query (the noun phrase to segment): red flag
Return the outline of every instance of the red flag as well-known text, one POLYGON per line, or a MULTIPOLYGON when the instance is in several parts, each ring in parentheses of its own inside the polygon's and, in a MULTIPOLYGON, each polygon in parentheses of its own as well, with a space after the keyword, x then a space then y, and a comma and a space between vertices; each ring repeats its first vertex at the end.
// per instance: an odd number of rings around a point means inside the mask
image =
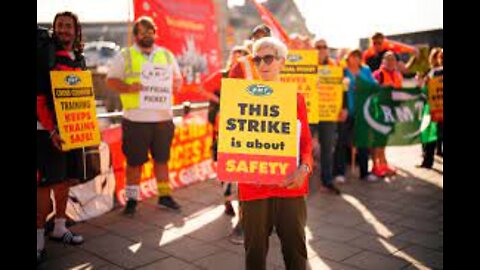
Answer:
POLYGON ((288 45, 290 40, 288 35, 284 29, 267 8, 266 8, 255 0, 253 0, 254 3, 257 9, 260 14, 261 18, 266 25, 273 31, 274 36, 275 36, 280 39, 286 44, 288 45))

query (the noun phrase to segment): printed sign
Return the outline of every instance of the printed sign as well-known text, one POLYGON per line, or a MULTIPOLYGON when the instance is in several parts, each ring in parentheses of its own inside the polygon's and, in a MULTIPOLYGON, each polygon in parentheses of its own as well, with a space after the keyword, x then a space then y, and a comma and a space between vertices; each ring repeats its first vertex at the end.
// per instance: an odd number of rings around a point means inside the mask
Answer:
POLYGON ((297 163, 298 142, 297 137, 297 98, 296 85, 292 83, 271 82, 229 79, 222 79, 222 86, 223 94, 228 91, 229 95, 221 95, 217 173, 220 181, 233 182, 251 182, 263 184, 275 184, 284 180, 287 175, 295 170, 297 163))
POLYGON ((443 74, 441 76, 430 78, 428 82, 428 101, 430 106, 430 110, 432 121, 437 122, 443 122, 443 74))
POLYGON ((97 145, 100 145, 100 134, 96 114, 96 106, 94 93, 92 85, 92 76, 90 71, 50 71, 51 82, 58 127, 60 136, 65 142, 62 146, 63 151, 78 148, 97 145))
POLYGON ((300 93, 304 96, 307 109, 307 115, 309 123, 314 124, 318 123, 318 117, 319 113, 318 110, 319 106, 318 101, 317 82, 318 76, 317 71, 318 55, 315 50, 292 50, 288 53, 284 68, 281 73, 281 82, 294 83, 297 85, 297 92, 300 93))
POLYGON ((319 66, 318 74, 319 74, 318 86, 319 96, 318 108, 319 116, 318 114, 319 121, 334 122, 338 121, 338 116, 342 108, 343 94, 344 89, 343 80, 343 70, 341 67, 331 66, 319 66))
POLYGON ((140 91, 140 109, 152 109, 156 110, 163 109, 170 109, 172 105, 171 96, 172 96, 173 70, 171 65, 153 64, 148 62, 142 65, 141 77, 142 91, 140 91))

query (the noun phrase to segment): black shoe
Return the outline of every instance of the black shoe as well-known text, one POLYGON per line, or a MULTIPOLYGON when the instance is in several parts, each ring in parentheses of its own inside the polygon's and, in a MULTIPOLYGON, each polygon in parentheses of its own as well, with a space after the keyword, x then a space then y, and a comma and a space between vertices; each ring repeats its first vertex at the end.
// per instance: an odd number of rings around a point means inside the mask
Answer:
POLYGON ((225 209, 224 213, 229 216, 235 216, 235 212, 233 207, 230 201, 226 201, 228 202, 225 202, 225 209))
POLYGON ((37 265, 41 263, 45 260, 46 253, 45 248, 41 250, 37 250, 37 265))
POLYGON ((127 202, 123 212, 123 214, 128 216, 132 216, 134 215, 136 211, 137 201, 135 200, 129 199, 127 202))
POLYGON ((341 193, 341 192, 333 183, 329 183, 327 184, 322 184, 324 188, 325 188, 330 192, 335 193, 333 194, 340 195, 341 193))
POLYGON ((158 198, 158 205, 159 207, 173 210, 177 211, 181 208, 179 204, 175 202, 173 198, 172 197, 167 195, 168 196, 162 196, 158 198))
POLYGON ((239 222, 237 224, 233 230, 231 235, 230 236, 230 242, 236 245, 243 245, 244 243, 244 232, 239 222))
POLYGON ((83 244, 84 240, 83 236, 80 235, 72 232, 71 231, 67 231, 60 237, 50 236, 49 239, 58 242, 63 242, 66 246, 66 244, 71 245, 79 245, 83 244))
POLYGON ((417 168, 421 168, 432 169, 432 165, 427 165, 423 163, 419 165, 416 165, 417 168))

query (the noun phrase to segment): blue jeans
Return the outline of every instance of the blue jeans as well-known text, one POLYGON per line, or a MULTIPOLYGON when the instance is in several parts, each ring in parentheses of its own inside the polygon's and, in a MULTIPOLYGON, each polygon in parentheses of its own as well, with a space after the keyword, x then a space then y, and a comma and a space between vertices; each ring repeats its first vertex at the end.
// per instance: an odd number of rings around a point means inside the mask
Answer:
POLYGON ((318 129, 318 136, 320 147, 320 157, 321 179, 323 184, 328 184, 332 182, 333 178, 333 165, 335 144, 337 127, 337 122, 321 122, 317 125, 318 129))

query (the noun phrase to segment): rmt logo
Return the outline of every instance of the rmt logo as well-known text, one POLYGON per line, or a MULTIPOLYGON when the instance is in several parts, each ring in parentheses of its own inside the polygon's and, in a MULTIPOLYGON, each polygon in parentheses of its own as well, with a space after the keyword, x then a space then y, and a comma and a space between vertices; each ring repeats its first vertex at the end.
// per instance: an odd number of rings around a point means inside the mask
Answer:
POLYGON ((246 89, 248 93, 254 96, 267 96, 272 94, 273 93, 273 89, 270 87, 266 85, 258 84, 253 84, 255 85, 251 85, 246 89))
POLYGON ((301 55, 293 54, 291 54, 287 56, 287 60, 293 63, 301 61, 303 58, 302 59, 301 55))
POLYGON ((80 79, 78 76, 72 74, 65 77, 65 81, 68 85, 72 86, 77 84, 80 83, 81 80, 80 79))

